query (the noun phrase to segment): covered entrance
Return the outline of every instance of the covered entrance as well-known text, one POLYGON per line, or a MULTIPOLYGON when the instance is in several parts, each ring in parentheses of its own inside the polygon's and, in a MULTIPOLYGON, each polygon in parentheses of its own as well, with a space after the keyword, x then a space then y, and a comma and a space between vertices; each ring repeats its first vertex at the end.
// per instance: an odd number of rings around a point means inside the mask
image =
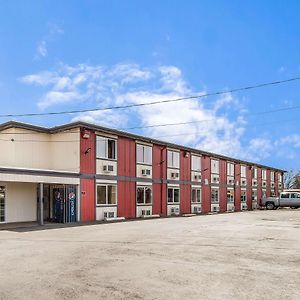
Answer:
POLYGON ((38 220, 42 221, 41 220, 41 215, 43 215, 43 221, 47 221, 59 223, 71 223, 77 221, 77 185, 65 185, 61 184, 57 185, 53 184, 39 184, 37 191, 37 199, 38 203, 37 208, 37 212, 38 220), (40 198, 42 198, 44 202, 40 203, 40 198))

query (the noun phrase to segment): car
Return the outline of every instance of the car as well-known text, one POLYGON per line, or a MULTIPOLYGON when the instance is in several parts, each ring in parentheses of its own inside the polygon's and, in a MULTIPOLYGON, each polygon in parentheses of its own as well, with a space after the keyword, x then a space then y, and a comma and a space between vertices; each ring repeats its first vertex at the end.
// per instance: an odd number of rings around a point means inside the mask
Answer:
POLYGON ((287 190, 289 191, 284 191, 280 193, 279 197, 267 197, 262 199, 262 206, 266 207, 266 209, 271 210, 276 209, 279 207, 284 207, 299 208, 300 206, 300 190, 287 190))

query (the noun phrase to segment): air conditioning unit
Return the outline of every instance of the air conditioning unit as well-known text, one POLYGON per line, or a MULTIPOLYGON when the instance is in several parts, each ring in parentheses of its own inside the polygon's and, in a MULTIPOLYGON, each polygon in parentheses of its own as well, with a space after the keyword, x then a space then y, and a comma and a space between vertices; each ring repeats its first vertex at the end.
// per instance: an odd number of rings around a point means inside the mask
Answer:
POLYGON ((258 203, 254 202, 252 204, 252 209, 257 209, 257 204, 258 203))
POLYGON ((266 182, 263 182, 262 185, 264 187, 266 187, 266 182))
POLYGON ((103 171, 107 173, 113 172, 114 170, 114 166, 112 165, 103 165, 103 171))
POLYGON ((104 219, 109 218, 114 218, 115 217, 115 213, 110 211, 108 212, 104 212, 104 219))
POLYGON ((171 178, 175 179, 179 178, 179 173, 177 172, 172 172, 171 174, 171 178))
POLYGON ((219 212, 220 211, 220 207, 218 206, 213 206, 212 208, 212 212, 219 212))
POLYGON ((141 210, 142 217, 143 216, 147 216, 151 215, 151 210, 147 209, 145 209, 141 210))
POLYGON ((227 209, 228 212, 234 212, 235 211, 235 207, 233 206, 229 206, 227 209))
POLYGON ((271 183, 271 187, 274 188, 275 186, 275 184, 273 183, 271 183))
POLYGON ((242 180, 241 183, 242 186, 246 186, 246 180, 242 180))
POLYGON ((242 205, 241 209, 243 210, 247 210, 248 208, 246 203, 242 203, 242 205))
POLYGON ((179 215, 179 208, 176 207, 172 207, 171 210, 171 214, 174 215, 179 215))
POLYGON ((142 169, 142 175, 145 176, 150 176, 151 174, 151 170, 149 169, 142 169))
POLYGON ((234 181, 231 179, 229 179, 228 182, 229 185, 232 185, 234 181))
POLYGON ((217 183, 218 181, 219 183, 219 177, 213 177, 213 182, 217 183))
POLYGON ((201 207, 199 206, 195 206, 193 210, 193 212, 197 214, 202 212, 201 207))
POLYGON ((257 181, 255 180, 253 180, 252 185, 255 186, 257 185, 257 181))
POLYGON ((201 179, 201 175, 195 175, 194 178, 196 181, 200 181, 201 179))
POLYGON ((279 182, 278 187, 281 188, 282 186, 281 182, 280 184, 279 182))

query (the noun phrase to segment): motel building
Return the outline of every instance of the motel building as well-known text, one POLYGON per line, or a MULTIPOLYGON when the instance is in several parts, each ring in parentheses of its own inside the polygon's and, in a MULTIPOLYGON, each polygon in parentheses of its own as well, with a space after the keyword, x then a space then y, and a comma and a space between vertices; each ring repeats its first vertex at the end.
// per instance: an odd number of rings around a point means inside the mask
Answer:
POLYGON ((77 122, 51 128, 46 128, 12 121, 0 125, 0 223, 21 222, 56 222, 60 223, 81 222, 121 218, 129 219, 156 216, 164 217, 188 214, 201 214, 239 211, 257 209, 263 196, 277 196, 283 187, 283 170, 247 162, 186 147, 82 122, 77 122))

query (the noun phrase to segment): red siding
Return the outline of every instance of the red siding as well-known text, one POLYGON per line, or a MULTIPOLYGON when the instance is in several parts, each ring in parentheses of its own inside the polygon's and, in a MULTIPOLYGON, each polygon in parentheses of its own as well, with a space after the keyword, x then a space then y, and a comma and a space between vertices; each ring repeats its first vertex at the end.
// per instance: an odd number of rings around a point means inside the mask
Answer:
POLYGON ((82 179, 80 180, 81 186, 81 207, 80 205, 81 211, 81 221, 94 221, 95 219, 95 179, 82 179))
POLYGON ((82 173, 95 174, 96 170, 96 137, 94 132, 88 131, 90 136, 89 138, 83 138, 81 132, 80 143, 80 172, 82 173), (88 151, 87 153, 84 152, 88 151))
POLYGON ((247 203, 248 209, 251 209, 252 207, 252 170, 251 166, 246 166, 247 185, 247 203))
MULTIPOLYGON (((96 170, 96 150, 95 133, 90 131, 86 131, 86 133, 89 133, 89 138, 83 138, 83 132, 81 132, 80 139, 80 174, 95 174, 96 170), (87 154, 85 152, 88 150, 87 154)), ((91 221, 95 220, 95 178, 88 178, 86 179, 81 179, 80 184, 81 182, 81 221, 91 221)))
MULTIPOLYGON (((118 137, 118 176, 135 177, 136 175, 136 146, 135 141, 124 137, 118 137)), ((118 180, 118 216, 128 218, 135 218, 136 214, 136 186, 135 182, 128 180, 118 180)))
MULTIPOLYGON (((181 214, 186 214, 191 212, 191 185, 189 184, 180 184, 180 210, 181 214)), ((180 154, 180 180, 185 181, 190 181, 191 179, 191 155, 185 151, 181 151, 180 154)))
POLYGON ((258 183, 257 188, 257 203, 260 207, 261 203, 262 195, 262 170, 261 168, 257 168, 257 174, 258 178, 257 183, 258 183))
POLYGON ((219 165, 220 167, 220 187, 219 192, 220 208, 220 212, 225 212, 227 209, 227 161, 221 160, 220 161, 219 165))
POLYGON ((166 162, 167 156, 167 152, 166 148, 158 145, 153 145, 153 180, 163 180, 166 182, 161 184, 159 183, 153 183, 153 214, 158 214, 163 216, 167 216, 167 183, 166 185, 167 171, 166 162))
POLYGON ((240 188, 241 180, 241 165, 239 164, 235 164, 235 190, 234 194, 235 202, 235 209, 236 211, 240 211, 241 205, 241 186, 240 188), (240 184, 236 185, 237 181, 240 184))
POLYGON ((278 185, 278 174, 280 173, 276 172, 275 173, 275 195, 277 196, 279 194, 278 185))
POLYGON ((207 213, 211 211, 211 201, 210 197, 211 193, 210 188, 211 175, 210 177, 211 171, 210 158, 207 156, 202 156, 202 171, 203 169, 202 176, 203 179, 202 179, 204 183, 202 187, 202 211, 203 213, 207 213), (205 180, 208 180, 208 184, 205 184, 205 180))

